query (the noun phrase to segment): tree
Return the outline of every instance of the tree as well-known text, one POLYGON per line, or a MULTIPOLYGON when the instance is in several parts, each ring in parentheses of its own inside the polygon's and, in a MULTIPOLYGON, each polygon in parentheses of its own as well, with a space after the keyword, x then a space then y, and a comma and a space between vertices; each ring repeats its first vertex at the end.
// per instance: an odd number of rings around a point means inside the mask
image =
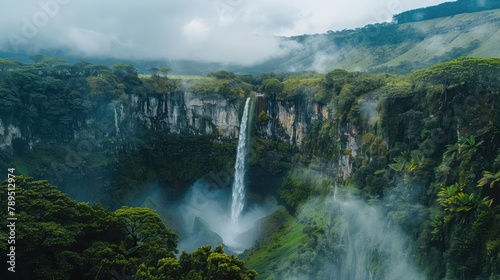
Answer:
POLYGON ((268 121, 269 123, 270 117, 264 110, 261 110, 259 114, 258 115, 258 121, 259 125, 267 125, 268 121))
POLYGON ((144 264, 140 264, 136 273, 133 279, 136 280, 159 280, 161 279, 153 275, 156 269, 153 267, 148 267, 143 263, 144 264))
POLYGON ((343 69, 336 69, 326 74, 325 79, 325 87, 328 89, 333 89, 335 93, 339 93, 342 87, 345 83, 347 83, 348 79, 351 74, 347 71, 343 69))
POLYGON ((41 62, 44 57, 43 55, 37 54, 38 55, 33 55, 29 56, 29 59, 33 61, 36 64, 41 62))
MULTIPOLYGON (((474 213, 473 210, 483 209, 491 206, 493 200, 488 197, 482 198, 474 194, 466 194, 464 191, 464 186, 456 183, 446 188, 441 188, 437 195, 438 197, 437 201, 443 208, 446 213, 451 216, 454 217, 463 222, 470 217, 470 215, 474 213)), ((449 218, 446 220, 451 221, 451 219, 449 218)))
POLYGON ((133 65, 122 63, 116 63, 111 67, 112 73, 118 76, 134 75, 135 77, 137 74, 137 70, 133 65))
MULTIPOLYGON (((23 244, 16 247, 16 256, 20 260, 16 274, 22 279, 83 279, 110 279, 115 271, 125 270, 147 276, 155 270, 150 268, 156 266, 159 259, 172 258, 176 252, 177 236, 168 229, 154 211, 149 209, 124 207, 111 213, 99 205, 89 206, 88 203, 77 202, 69 198, 46 181, 38 181, 18 175, 15 179, 15 216, 23 223, 16 223, 16 244, 23 244)), ((8 182, 4 181, 1 186, 0 200, 7 201, 8 182)), ((9 245, 3 241, 0 248, 5 251, 9 245)), ((4 231, 0 231, 0 236, 4 240, 8 240, 4 231)), ((7 220, 6 213, 2 212, 0 218, 7 220)), ((6 261, 5 253, 0 260, 6 261)))
POLYGON ((266 81, 264 81, 262 90, 268 95, 273 98, 275 98, 280 94, 281 94, 284 88, 284 84, 277 79, 275 78, 273 78, 266 81))
POLYGON ((474 155, 475 155, 479 147, 480 146, 485 142, 483 141, 478 141, 477 143, 473 135, 466 137, 463 136, 459 138, 458 143, 458 152, 459 158, 465 160, 470 161, 474 155))
POLYGON ((148 69, 148 72, 150 72, 151 76, 154 77, 158 76, 159 69, 155 67, 148 69))
POLYGON ((217 79, 233 79, 236 77, 234 73, 228 71, 222 70, 218 70, 216 71, 210 72, 207 76, 211 77, 215 77, 217 79))
POLYGON ((74 64, 69 68, 72 73, 75 74, 82 74, 86 76, 88 75, 90 71, 89 71, 92 65, 91 63, 85 61, 81 61, 79 62, 74 64))
POLYGON ((3 73, 12 68, 13 68, 19 64, 15 61, 7 59, 1 59, 0 57, 0 72, 3 73))
POLYGON ((496 185, 500 184, 500 171, 496 173, 494 173, 489 171, 485 171, 483 172, 483 176, 478 182, 477 187, 482 187, 486 185, 489 185, 490 188, 492 188, 496 185))
MULTIPOLYGON (((218 246, 212 252, 210 244, 199 248, 193 252, 189 254, 185 252, 181 254, 179 262, 181 266, 182 276, 180 279, 189 280, 193 279, 212 280, 253 280, 258 275, 256 271, 246 269, 242 261, 231 255, 225 254, 222 246, 218 246)), ((178 267, 175 262, 170 261, 173 267, 176 267, 177 272, 178 267)))
POLYGON ((167 74, 171 71, 172 71, 172 69, 167 67, 162 67, 158 69, 160 73, 161 72, 165 78, 166 76, 167 78, 167 74))
MULTIPOLYGON (((16 223, 17 234, 15 243, 23 246, 16 246, 16 256, 22 260, 16 273, 22 279, 70 279, 77 269, 77 263, 81 262, 82 247, 90 241, 91 236, 106 239, 108 232, 113 232, 114 238, 120 238, 119 232, 114 231, 116 223, 109 219, 109 213, 103 212, 98 208, 94 208, 85 203, 79 203, 66 196, 46 181, 36 181, 31 178, 16 176, 15 181, 16 186, 15 195, 15 201, 16 217, 23 223, 16 223), (98 234, 102 231, 102 236, 98 234)), ((6 202, 7 188, 7 180, 2 185, 1 199, 6 202)), ((1 213, 1 218, 6 220, 5 214, 1 213)), ((4 261, 5 255, 0 259, 4 261)))
POLYGON ((127 248, 128 252, 134 255, 148 256, 150 262, 156 263, 160 258, 169 257, 173 257, 177 251, 176 247, 178 238, 171 230, 164 225, 159 215, 153 210, 146 208, 133 208, 124 206, 114 212, 128 234, 128 239, 127 248))
POLYGON ((50 67, 52 67, 65 64, 68 62, 64 59, 55 57, 43 57, 40 61, 40 63, 47 65, 50 67))
POLYGON ((182 268, 178 260, 174 258, 170 257, 158 260, 158 272, 162 279, 169 280, 176 280, 181 279, 182 268))
POLYGON ((416 80, 424 83, 437 84, 442 87, 440 99, 442 106, 447 104, 449 100, 448 95, 450 87, 463 87, 465 93, 474 94, 481 91, 483 88, 490 89, 497 87, 499 82, 498 75, 500 67, 500 58, 494 58, 488 59, 464 57, 447 62, 437 64, 425 70, 415 72, 416 80))

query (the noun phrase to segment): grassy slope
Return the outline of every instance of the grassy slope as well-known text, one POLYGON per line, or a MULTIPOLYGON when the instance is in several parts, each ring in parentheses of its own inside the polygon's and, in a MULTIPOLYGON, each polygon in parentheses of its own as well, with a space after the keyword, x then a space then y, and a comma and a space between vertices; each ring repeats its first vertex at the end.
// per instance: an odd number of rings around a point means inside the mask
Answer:
POLYGON ((309 201, 301 207, 296 216, 291 216, 288 211, 282 208, 270 216, 265 218, 265 221, 261 225, 261 232, 265 233, 258 241, 259 245, 245 253, 244 260, 247 267, 254 269, 260 274, 256 279, 265 280, 273 280, 273 272, 285 269, 289 262, 298 256, 297 246, 306 244, 311 239, 304 232, 305 225, 313 225, 322 228, 326 228, 328 221, 328 211, 325 203, 329 199, 317 198, 309 201))
POLYGON ((284 263, 283 259, 290 259, 296 256, 296 248, 298 244, 305 243, 308 237, 303 233, 303 225, 299 224, 296 219, 291 216, 283 207, 262 222, 261 226, 261 230, 264 234, 258 241, 257 247, 245 253, 244 259, 246 267, 257 270, 259 274, 258 279, 273 279, 271 276, 273 271, 280 268, 284 263))
POLYGON ((489 57, 500 57, 500 49, 498 46, 500 42, 499 24, 500 16, 500 10, 493 10, 483 12, 462 14, 452 17, 448 17, 414 23, 410 23, 401 25, 400 29, 409 26, 415 28, 427 36, 424 40, 406 52, 399 56, 382 65, 390 66, 394 66, 403 61, 429 61, 446 53, 454 48, 467 48, 472 41, 478 40, 480 44, 478 48, 460 55, 464 56, 489 57))
POLYGON ((273 61, 282 69, 294 70, 307 69, 326 72, 338 68, 345 69, 349 71, 361 71, 374 70, 380 67, 394 67, 406 62, 412 64, 408 70, 427 67, 439 62, 447 61, 463 56, 471 56, 488 58, 493 57, 500 57, 500 50, 498 46, 500 42, 500 9, 463 14, 419 22, 400 24, 394 36, 405 36, 403 41, 397 44, 387 44, 373 31, 369 28, 361 28, 350 32, 349 43, 339 46, 333 43, 333 38, 346 36, 337 34, 331 35, 314 35, 306 36, 304 46, 300 51, 294 53, 282 61, 273 61), (472 42, 477 40, 477 46, 472 47, 472 42), (414 34, 403 31, 411 29, 414 34), (374 45, 370 43, 380 41, 374 45))

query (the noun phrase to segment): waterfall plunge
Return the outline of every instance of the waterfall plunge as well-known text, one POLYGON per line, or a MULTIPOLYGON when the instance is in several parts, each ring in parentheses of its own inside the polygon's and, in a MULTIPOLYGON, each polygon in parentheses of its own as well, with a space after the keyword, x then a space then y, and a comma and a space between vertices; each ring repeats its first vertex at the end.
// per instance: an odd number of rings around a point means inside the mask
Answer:
POLYGON ((235 166, 235 173, 233 186, 232 191, 231 221, 233 225, 238 225, 239 219, 245 203, 245 177, 246 169, 247 147, 247 126, 249 109, 250 97, 248 97, 246 101, 242 118, 240 126, 237 150, 237 154, 235 166))
POLYGON ((210 244, 214 247, 220 245, 217 235, 222 239, 224 245, 234 254, 238 254, 254 246, 257 239, 260 235, 260 221, 267 216, 279 209, 274 200, 265 200, 258 204, 245 205, 245 181, 248 143, 249 139, 248 129, 252 122, 254 109, 254 100, 247 99, 245 105, 240 127, 235 168, 233 188, 231 189, 214 187, 213 183, 226 184, 228 178, 224 177, 223 181, 213 177, 214 181, 202 179, 198 180, 188 191, 183 199, 169 207, 171 213, 182 223, 181 227, 185 233, 183 239, 178 246, 180 251, 185 250, 189 252, 203 245, 210 244), (231 191, 232 199, 228 202, 231 191), (195 220, 199 222, 195 228, 195 220))

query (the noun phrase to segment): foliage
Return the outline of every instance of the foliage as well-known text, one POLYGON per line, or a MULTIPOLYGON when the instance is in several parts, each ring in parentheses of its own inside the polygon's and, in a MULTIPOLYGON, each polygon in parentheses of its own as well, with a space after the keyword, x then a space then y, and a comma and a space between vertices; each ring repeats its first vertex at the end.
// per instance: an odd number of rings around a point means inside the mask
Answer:
MULTIPOLYGON (((210 246, 202 247, 190 254, 183 252, 178 261, 175 257, 177 242, 177 236, 165 226, 156 212, 146 208, 133 208, 125 206, 113 212, 108 211, 100 205, 91 206, 86 203, 73 201, 46 181, 38 181, 17 175, 15 192, 16 212, 16 244, 7 245, 7 235, 2 231, 2 251, 15 245, 16 263, 16 279, 109 279, 121 273, 123 277, 134 276, 134 279, 190 279, 193 274, 200 275, 200 279, 231 279, 253 280, 257 275, 256 271, 246 269, 242 261, 233 256, 225 254, 221 246, 211 251, 210 246)), ((8 183, 6 179, 2 184, 2 200, 6 200, 8 183)), ((5 210, 0 217, 6 220, 5 210)), ((5 262, 6 258, 5 253, 0 259, 5 262)))
POLYGON ((288 78, 283 81, 283 91, 277 94, 277 100, 292 100, 300 98, 304 98, 309 97, 316 101, 326 103, 330 97, 324 85, 324 77, 318 75, 311 77, 300 77, 302 76, 292 77, 288 78))
POLYGON ((186 86, 188 90, 194 93, 199 94, 220 94, 225 98, 229 100, 233 100, 244 94, 249 94, 250 89, 248 85, 241 81, 235 79, 217 78, 210 77, 210 78, 199 79, 191 80, 186 81, 186 86))
POLYGON ((163 224, 161 219, 158 214, 147 208, 132 208, 124 206, 115 211, 116 216, 128 234, 127 237, 127 247, 129 252, 134 252, 134 255, 140 256, 144 259, 150 259, 149 263, 156 263, 159 256, 167 256, 174 257, 174 253, 177 253, 176 247, 177 245, 177 236, 163 224), (156 248, 153 252, 152 248, 156 248))
MULTIPOLYGON (((330 196, 337 182, 340 189, 348 188, 367 201, 381 204, 393 226, 400 227, 409 235, 409 251, 428 279, 496 279, 500 274, 500 225, 498 174, 500 163, 499 59, 461 58, 424 69, 405 76, 374 74, 333 70, 325 75, 311 74, 270 73, 257 77, 218 72, 206 77, 181 81, 163 77, 139 78, 133 66, 121 64, 109 68, 82 63, 73 65, 23 64, 4 62, 7 71, 0 73, 0 114, 3 126, 15 125, 21 127, 22 135, 36 135, 41 143, 18 138, 12 143, 13 149, 2 151, 3 166, 9 163, 13 152, 20 170, 47 177, 53 163, 64 162, 70 149, 79 161, 71 171, 83 181, 95 178, 88 174, 114 174, 103 182, 109 199, 116 207, 142 193, 150 182, 168 185, 182 193, 190 183, 212 172, 231 169, 234 162, 235 143, 209 135, 193 135, 193 131, 168 134, 158 121, 146 129, 134 125, 134 135, 124 138, 105 130, 89 149, 82 151, 73 139, 75 133, 101 128, 85 122, 89 116, 101 116, 109 104, 133 102, 131 96, 156 97, 186 89, 198 94, 221 94, 229 100, 241 98, 256 89, 264 92, 271 109, 256 116, 261 125, 277 120, 274 111, 280 102, 293 106, 302 120, 309 123, 301 147, 294 147, 274 139, 253 139, 251 146, 255 152, 250 159, 252 169, 250 181, 257 184, 274 176, 286 176, 279 181, 278 199, 290 212, 301 213, 306 202, 317 197, 330 196), (363 99, 377 102, 378 122, 369 122, 363 119, 363 99), (329 116, 311 117, 304 108, 311 105, 320 105, 328 109, 329 116), (265 170, 266 176, 254 171, 258 168, 265 170), (385 202, 396 197, 398 202, 385 202)), ((23 263, 40 269, 24 278, 110 278, 113 270, 124 271, 138 279, 254 279, 254 273, 243 268, 243 263, 217 249, 203 247, 195 252, 182 254, 180 259, 175 258, 175 238, 170 230, 160 224, 157 214, 145 209, 122 208, 112 213, 100 206, 91 206, 69 200, 46 183, 19 178, 20 185, 28 186, 19 192, 21 219, 19 241, 25 244, 18 253, 37 256, 23 263)), ((325 202, 319 200, 307 218, 291 216, 286 210, 267 218, 275 223, 261 239, 255 250, 244 253, 249 262, 261 271, 263 277, 307 275, 321 279, 325 272, 314 263, 321 258, 334 262, 347 256, 340 239, 343 224, 335 224, 322 218, 325 202)), ((377 276, 383 275, 383 256, 374 252, 368 265, 377 276)), ((83 191, 90 192, 89 183, 83 191)))
POLYGON ((487 171, 483 171, 483 176, 478 182, 477 186, 480 187, 487 185, 491 188, 492 188, 500 183, 500 171, 496 173, 494 173, 487 171))
POLYGON ((311 126, 303 145, 303 149, 309 157, 314 156, 318 156, 323 157, 327 159, 333 159, 338 157, 340 151, 340 147, 338 145, 338 137, 337 128, 333 120, 323 120, 325 121, 316 120, 311 126))
POLYGON ((279 190, 280 197, 292 211, 295 212, 299 206, 310 198, 320 196, 324 196, 328 194, 332 188, 334 183, 332 179, 316 172, 297 167, 289 172, 289 173, 285 178, 279 190))
MULTIPOLYGON (((301 97, 311 101, 317 93, 326 92, 331 93, 327 103, 333 117, 313 121, 309 126, 301 149, 303 153, 298 162, 309 165, 308 169, 296 166, 285 176, 278 193, 288 210, 296 214, 313 197, 330 195, 334 181, 322 177, 340 171, 331 167, 349 157, 353 171, 350 177, 337 179, 338 184, 355 187, 360 196, 369 201, 379 201, 396 226, 401 227, 413 240, 408 242, 416 261, 428 279, 495 279, 499 277, 498 256, 498 220, 500 192, 497 186, 500 148, 497 125, 500 121, 497 109, 500 65, 496 59, 461 58, 418 71, 406 76, 380 75, 368 75, 335 70, 325 76, 322 90, 301 97), (378 122, 371 125, 357 119, 355 112, 362 109, 358 100, 368 95, 377 101, 378 122), (355 139, 358 145, 352 145, 346 135, 355 139), (388 203, 394 196, 399 197, 397 203, 388 203), (318 162, 332 163, 317 166, 318 162), (395 189, 404 189, 396 194, 395 189)), ((339 226, 327 225, 320 222, 322 202, 318 202, 310 218, 317 223, 305 226, 304 231, 317 245, 310 245, 306 239, 296 243, 296 248, 285 261, 287 268, 280 270, 278 265, 270 264, 258 268, 271 277, 288 277, 292 274, 303 275, 324 279, 322 269, 315 261, 320 256, 333 262, 346 257, 340 248, 339 226), (323 237, 326 230, 331 234, 323 237)), ((301 95, 287 89, 298 89, 302 87, 297 77, 284 77, 281 81, 275 77, 274 85, 283 84, 282 96, 289 96, 294 100, 301 95)), ((248 259, 253 263, 264 256, 270 242, 263 244, 250 253, 248 259)), ((369 265, 376 275, 383 275, 383 261, 375 254, 369 265)), ((285 248, 283 244, 274 250, 285 248)))
POLYGON ((236 77, 234 73, 223 70, 219 70, 217 71, 213 71, 206 75, 209 77, 214 77, 217 79, 223 79, 227 80, 229 79, 233 79, 236 77))
POLYGON ((244 266, 242 261, 233 256, 225 254, 221 245, 212 250, 210 245, 198 248, 195 252, 189 253, 183 252, 178 260, 181 267, 182 274, 179 279, 194 279, 193 276, 203 280, 214 280, 218 279, 233 280, 252 280, 258 275, 256 271, 252 270, 247 270, 244 266))
POLYGON ((256 268, 259 273, 259 278, 266 279, 272 279, 278 269, 281 269, 281 265, 288 259, 294 258, 297 254, 297 246, 300 246, 309 240, 308 236, 304 233, 304 225, 301 224, 282 207, 267 217, 263 220, 261 226, 266 234, 261 237, 257 242, 255 248, 244 253, 244 259, 245 263, 252 267, 256 268))
POLYGON ((269 122, 270 118, 270 117, 266 112, 262 110, 262 111, 259 112, 258 117, 258 121, 259 125, 265 125, 269 122))
POLYGON ((480 1, 476 1, 458 0, 460 1, 442 3, 436 6, 427 7, 408 11, 398 14, 393 16, 393 20, 399 24, 411 22, 416 22, 438 18, 456 15, 462 13, 468 13, 480 11, 500 8, 500 6, 498 2, 492 0, 480 1))
POLYGON ((109 183, 108 191, 114 202, 120 205, 142 193, 150 182, 156 182, 162 185, 177 185, 177 191, 182 193, 186 187, 204 175, 222 170, 234 163, 236 147, 234 142, 227 141, 221 143, 214 142, 214 136, 202 135, 198 136, 146 131, 144 135, 136 135, 139 140, 133 148, 123 148, 115 151, 117 160, 111 165, 115 175, 114 180, 109 183))
POLYGON ((263 82, 262 88, 263 92, 271 98, 275 98, 280 95, 283 91, 284 87, 284 84, 276 78, 272 78, 263 82))

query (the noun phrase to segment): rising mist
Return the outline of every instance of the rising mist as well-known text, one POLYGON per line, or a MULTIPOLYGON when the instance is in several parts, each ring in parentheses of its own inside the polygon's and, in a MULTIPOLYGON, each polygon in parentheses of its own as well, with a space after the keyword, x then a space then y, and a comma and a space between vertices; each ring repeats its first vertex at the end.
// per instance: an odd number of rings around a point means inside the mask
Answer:
POLYGON ((191 251, 201 246, 209 244, 216 246, 222 243, 227 246, 229 250, 238 253, 250 248, 253 246, 260 233, 258 229, 259 220, 265 217, 275 210, 276 205, 273 201, 269 201, 261 205, 248 205, 243 211, 239 219, 238 227, 232 224, 231 219, 231 189, 225 189, 215 188, 208 183, 201 181, 197 181, 189 190, 183 198, 177 203, 169 206, 169 212, 175 216, 182 226, 184 236, 181 236, 178 247, 180 251, 184 250, 191 251))
MULTIPOLYGON (((402 212, 392 207, 404 197, 409 198, 408 194, 409 190, 401 186, 394 190, 394 194, 390 194, 385 199, 365 201, 344 188, 335 189, 328 197, 311 199, 301 207, 297 214, 297 218, 303 225, 315 225, 308 228, 322 228, 317 230, 312 242, 299 246, 297 250, 298 256, 294 258, 284 259, 280 266, 284 268, 275 274, 275 279, 318 280, 368 279, 372 280, 385 279, 425 279, 414 259, 415 241, 395 221, 402 212)), ((409 199, 404 207, 413 209, 408 212, 418 212, 421 207, 409 199)), ((414 220, 421 218, 415 215, 414 220)))

